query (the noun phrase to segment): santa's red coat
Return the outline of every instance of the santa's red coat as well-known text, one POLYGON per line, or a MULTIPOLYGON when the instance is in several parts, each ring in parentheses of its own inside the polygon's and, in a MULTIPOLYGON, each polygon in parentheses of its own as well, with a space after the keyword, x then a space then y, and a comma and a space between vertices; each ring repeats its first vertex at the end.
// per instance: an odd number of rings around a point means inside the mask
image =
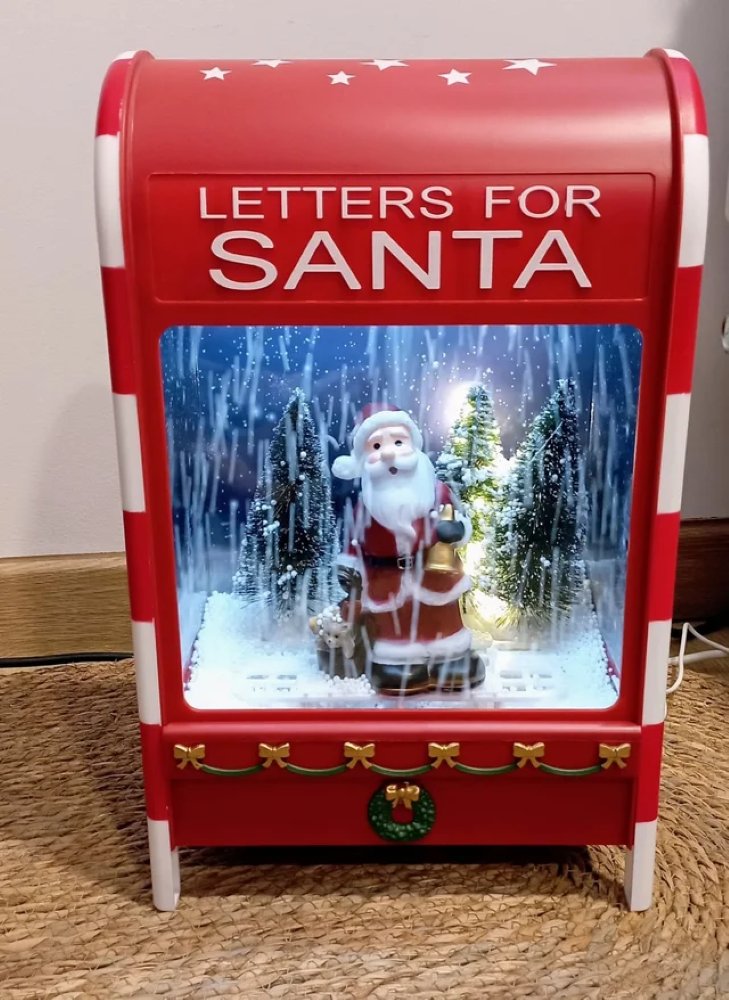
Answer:
POLYGON ((368 515, 360 500, 355 511, 352 535, 346 552, 339 561, 356 569, 362 577, 361 611, 367 613, 373 626, 375 638, 372 655, 376 662, 416 662, 433 658, 445 658, 462 654, 470 647, 471 637, 462 620, 459 599, 470 588, 470 581, 459 562, 454 572, 427 570, 428 549, 437 542, 435 530, 439 508, 446 503, 456 506, 452 491, 438 480, 432 512, 412 523, 415 534, 405 559, 394 533, 368 515))

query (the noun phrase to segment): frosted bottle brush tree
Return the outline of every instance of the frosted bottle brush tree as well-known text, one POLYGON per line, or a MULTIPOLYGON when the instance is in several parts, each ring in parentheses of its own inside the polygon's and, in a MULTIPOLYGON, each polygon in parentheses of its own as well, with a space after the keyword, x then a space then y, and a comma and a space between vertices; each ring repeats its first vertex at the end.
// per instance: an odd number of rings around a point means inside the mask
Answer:
POLYGON ((472 539, 467 548, 467 554, 477 576, 490 575, 490 553, 493 543, 494 521, 499 500, 501 483, 500 470, 504 462, 500 435, 490 394, 485 387, 479 385, 469 389, 466 400, 442 452, 436 462, 436 472, 439 478, 454 488, 471 520, 472 526, 472 539))
POLYGON ((507 618, 515 622, 525 619, 547 621, 554 613, 566 613, 574 603, 583 578, 583 555, 586 521, 586 495, 584 487, 574 380, 559 381, 555 391, 533 422, 526 439, 517 451, 504 489, 504 502, 498 514, 495 533, 496 594, 508 605, 507 618))
POLYGON ((328 602, 331 596, 331 581, 335 550, 335 523, 332 511, 330 479, 319 436, 304 393, 297 389, 289 400, 282 417, 274 429, 262 471, 252 501, 241 547, 240 565, 235 581, 235 591, 252 600, 261 599, 272 601, 280 615, 290 615, 298 605, 305 611, 328 602))

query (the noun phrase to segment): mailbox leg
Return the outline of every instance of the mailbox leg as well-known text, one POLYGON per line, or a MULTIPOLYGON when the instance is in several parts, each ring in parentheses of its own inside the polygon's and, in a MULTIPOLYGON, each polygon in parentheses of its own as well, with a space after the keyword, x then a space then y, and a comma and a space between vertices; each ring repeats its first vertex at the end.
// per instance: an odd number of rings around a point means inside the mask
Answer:
POLYGON ((627 903, 630 911, 645 911, 651 906, 654 876, 656 845, 657 819, 649 822, 639 822, 635 825, 633 846, 626 853, 624 885, 627 903))
POLYGON ((179 851, 171 847, 169 823, 164 821, 148 819, 148 831, 153 900, 155 907, 162 911, 171 911, 176 909, 180 896, 180 880, 179 851))

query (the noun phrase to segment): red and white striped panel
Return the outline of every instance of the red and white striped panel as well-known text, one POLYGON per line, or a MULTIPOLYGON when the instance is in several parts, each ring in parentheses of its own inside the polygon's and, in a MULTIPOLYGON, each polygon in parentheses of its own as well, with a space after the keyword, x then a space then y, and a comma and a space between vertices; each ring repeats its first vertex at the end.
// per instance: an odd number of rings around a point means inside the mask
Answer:
POLYGON ((649 619, 643 695, 641 757, 634 842, 625 871, 629 908, 642 911, 651 905, 664 719, 666 712, 667 665, 669 653, 682 490, 690 404, 693 363, 701 277, 704 258, 707 227, 709 184, 709 159, 706 121, 696 75, 685 56, 673 50, 666 50, 676 95, 682 136, 683 170, 682 207, 678 267, 672 317, 653 559, 649 587, 649 619))
POLYGON ((98 240, 107 327, 130 596, 137 693, 141 728, 154 904, 161 910, 174 909, 180 896, 178 852, 171 847, 167 789, 162 776, 160 680, 158 674, 153 592, 149 558, 149 527, 146 509, 137 396, 132 361, 130 299, 123 241, 120 178, 120 136, 124 97, 135 52, 124 52, 112 63, 103 86, 96 127, 95 150, 95 194, 98 240))

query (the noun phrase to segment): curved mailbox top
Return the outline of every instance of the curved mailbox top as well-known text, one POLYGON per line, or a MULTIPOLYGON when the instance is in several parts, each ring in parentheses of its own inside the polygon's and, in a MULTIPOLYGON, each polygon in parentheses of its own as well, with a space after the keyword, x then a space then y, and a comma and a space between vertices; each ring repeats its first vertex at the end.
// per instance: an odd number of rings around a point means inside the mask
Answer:
MULTIPOLYGON (((589 170, 670 173, 673 99, 667 58, 660 52, 644 58, 546 60, 440 61, 223 61, 155 60, 144 52, 134 57, 124 125, 131 135, 134 171, 274 172, 295 174, 340 173, 522 173, 589 170)), ((693 130, 703 133, 702 110, 697 99, 693 130)))
POLYGON ((538 59, 448 62, 391 60, 303 62, 281 60, 233 61, 159 61, 144 53, 122 57, 111 66, 102 96, 97 131, 121 170, 121 192, 107 209, 112 222, 121 200, 123 221, 106 263, 126 263, 147 302, 261 306, 318 303, 358 304, 472 302, 637 302, 649 298, 652 266, 665 277, 677 263, 681 209, 682 135, 705 134, 703 105, 693 69, 685 58, 661 50, 641 59, 556 60, 538 59))
MULTIPOLYGON (((577 302, 589 309, 607 302, 637 303, 668 294, 665 283, 680 259, 683 161, 694 156, 684 139, 700 136, 699 160, 704 163, 706 126, 698 82, 687 59, 659 49, 643 58, 583 60, 408 61, 404 60, 328 61, 159 61, 144 53, 122 57, 109 69, 96 131, 122 169, 100 188, 110 219, 122 215, 105 263, 129 266, 135 285, 149 304, 195 303, 217 309, 216 320, 230 304, 250 306, 249 323, 271 319, 255 308, 336 304, 353 305, 473 303, 516 304, 577 302), (121 183, 115 204, 108 187, 121 183)), ((685 263, 698 263, 701 226, 693 223, 685 263)), ((568 320, 555 313, 528 317, 532 321, 568 320)), ((691 182, 688 205, 706 195, 691 182)), ((609 320, 609 316, 585 313, 571 320, 609 320)), ((646 330, 654 324, 648 315, 632 316, 646 330)))

